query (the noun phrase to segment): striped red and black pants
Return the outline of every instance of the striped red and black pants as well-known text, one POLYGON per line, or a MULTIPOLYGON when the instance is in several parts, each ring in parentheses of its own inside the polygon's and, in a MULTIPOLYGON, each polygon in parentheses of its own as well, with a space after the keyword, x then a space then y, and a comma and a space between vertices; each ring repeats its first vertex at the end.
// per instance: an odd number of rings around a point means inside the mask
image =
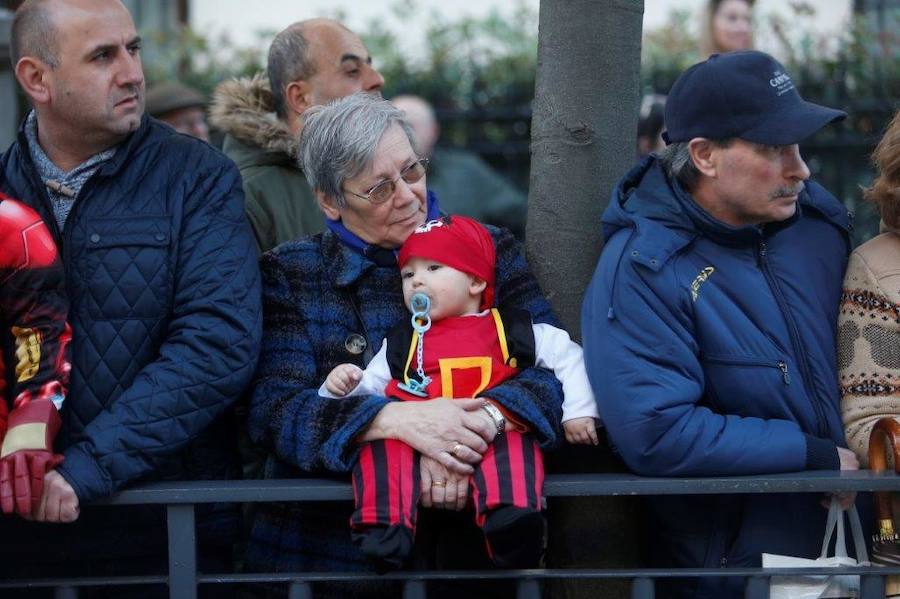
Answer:
MULTIPOLYGON (((421 490, 418 453, 403 442, 389 439, 370 442, 363 445, 352 475, 355 507, 350 523, 353 531, 362 532, 367 529, 400 526, 407 529, 414 536, 421 490)), ((492 442, 470 478, 469 484, 478 527, 483 527, 488 516, 499 508, 510 506, 528 513, 540 512, 544 475, 543 455, 533 435, 512 430, 503 433, 492 442)))

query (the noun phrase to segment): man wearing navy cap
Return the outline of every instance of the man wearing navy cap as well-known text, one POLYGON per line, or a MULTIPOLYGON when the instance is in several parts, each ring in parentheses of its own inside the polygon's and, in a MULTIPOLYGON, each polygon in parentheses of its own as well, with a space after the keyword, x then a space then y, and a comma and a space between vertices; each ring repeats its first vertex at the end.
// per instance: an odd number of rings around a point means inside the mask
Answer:
MULTIPOLYGON (((747 51, 713 56, 687 70, 674 84, 666 105, 666 149, 643 160, 620 181, 602 220, 606 245, 583 303, 582 326, 586 364, 610 438, 632 471, 649 476, 733 476, 813 470, 858 469, 857 461, 845 446, 839 406, 835 351, 837 311, 849 243, 850 217, 843 205, 810 178, 797 143, 847 114, 802 100, 785 68, 763 52, 747 51)), ((650 502, 653 559, 660 567, 759 567, 762 552, 818 557, 827 513, 815 494, 656 498, 650 502)), ((741 578, 675 580, 665 597, 743 597, 741 578)))

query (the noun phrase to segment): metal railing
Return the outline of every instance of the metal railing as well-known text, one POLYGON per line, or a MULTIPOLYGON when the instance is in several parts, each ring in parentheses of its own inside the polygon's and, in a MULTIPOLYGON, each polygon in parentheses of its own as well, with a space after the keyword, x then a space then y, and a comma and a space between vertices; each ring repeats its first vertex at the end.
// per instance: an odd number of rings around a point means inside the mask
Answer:
MULTIPOLYGON (((623 569, 553 569, 466 571, 406 571, 380 575, 368 572, 225 573, 203 574, 198 572, 194 505, 212 503, 351 501, 352 493, 349 483, 315 479, 294 480, 202 481, 148 484, 122 492, 99 503, 106 505, 166 505, 168 520, 168 575, 92 578, 8 580, 0 582, 0 590, 15 588, 54 588, 58 599, 77 599, 79 588, 94 586, 168 584, 170 597, 174 599, 194 599, 199 585, 266 583, 282 583, 288 586, 290 599, 312 598, 312 583, 323 581, 395 580, 403 582, 403 599, 424 599, 427 595, 427 582, 434 580, 515 580, 518 599, 534 599, 541 596, 540 581, 552 579, 632 579, 632 598, 637 599, 654 599, 654 580, 669 578, 711 577, 743 577, 747 580, 745 596, 749 599, 761 599, 769 597, 769 583, 772 576, 860 574, 860 599, 883 599, 885 575, 900 574, 900 567, 811 568, 795 569, 732 568, 660 569, 633 568, 623 569)), ((831 491, 900 491, 900 476, 890 473, 817 471, 763 476, 700 478, 654 478, 617 474, 549 475, 546 480, 544 494, 549 497, 601 496, 760 494, 773 493, 821 493, 831 491)))

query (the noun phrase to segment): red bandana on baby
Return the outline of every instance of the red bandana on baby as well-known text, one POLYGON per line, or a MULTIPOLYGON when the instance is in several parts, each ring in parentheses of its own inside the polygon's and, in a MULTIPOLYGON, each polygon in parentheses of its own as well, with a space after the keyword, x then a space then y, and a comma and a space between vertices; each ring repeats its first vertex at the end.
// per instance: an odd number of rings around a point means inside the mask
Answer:
POLYGON ((484 310, 493 306, 494 296, 496 256, 492 237, 485 227, 473 219, 462 216, 445 216, 440 219, 429 221, 419 227, 407 238, 398 255, 398 264, 402 269, 411 257, 430 259, 486 281, 487 285, 483 293, 480 309, 484 310))

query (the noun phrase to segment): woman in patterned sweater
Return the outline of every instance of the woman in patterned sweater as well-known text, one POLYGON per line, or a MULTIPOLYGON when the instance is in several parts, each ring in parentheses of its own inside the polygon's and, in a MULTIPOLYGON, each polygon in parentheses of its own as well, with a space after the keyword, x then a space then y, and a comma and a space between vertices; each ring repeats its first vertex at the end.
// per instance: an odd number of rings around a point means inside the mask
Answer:
POLYGON ((874 424, 886 415, 900 418, 900 112, 894 118, 872 157, 879 174, 871 188, 867 189, 864 197, 878 205, 882 219, 882 233, 856 249, 850 257, 844 283, 838 329, 839 367, 843 419, 849 448, 856 452, 861 464, 867 464, 868 439, 874 424))

